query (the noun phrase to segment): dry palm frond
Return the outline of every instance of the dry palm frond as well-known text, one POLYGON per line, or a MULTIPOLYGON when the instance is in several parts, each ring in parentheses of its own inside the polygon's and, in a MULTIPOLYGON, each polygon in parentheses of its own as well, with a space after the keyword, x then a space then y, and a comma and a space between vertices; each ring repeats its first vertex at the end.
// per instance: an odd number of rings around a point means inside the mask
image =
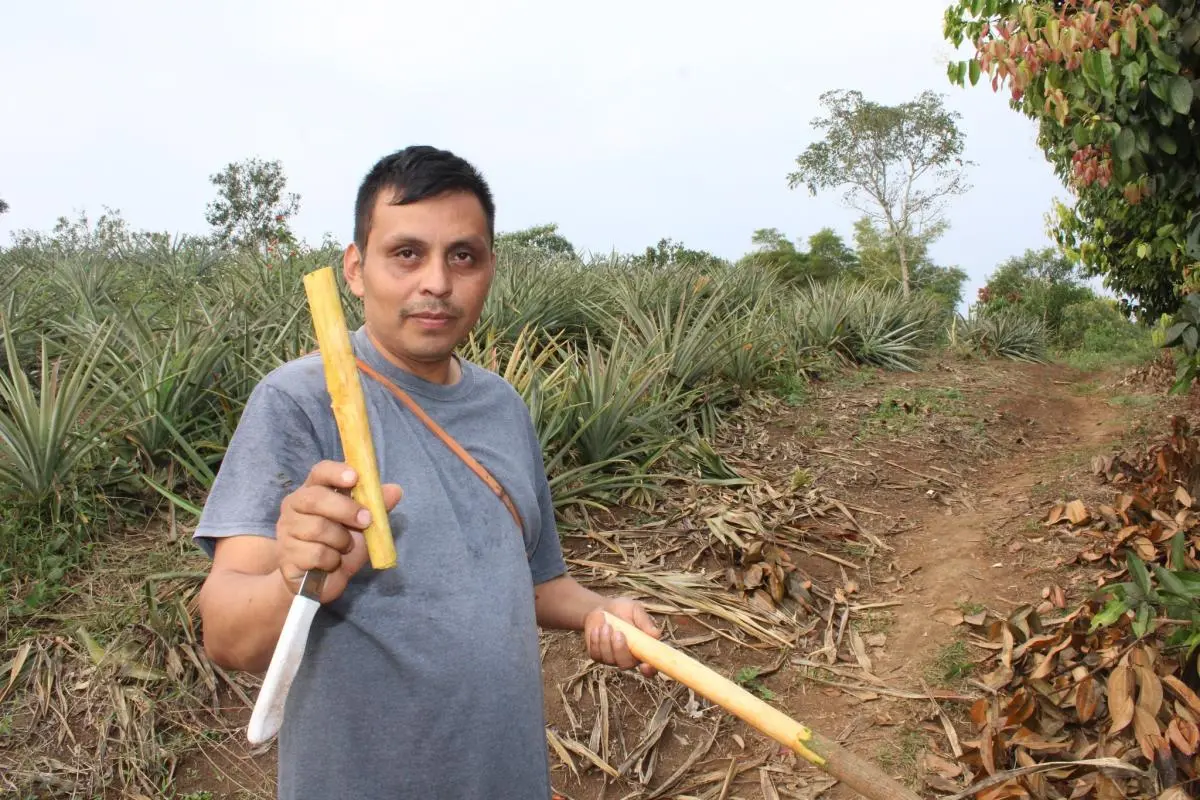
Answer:
POLYGON ((673 614, 693 615, 706 614, 729 622, 747 635, 767 646, 788 647, 793 645, 801 626, 796 620, 777 610, 772 613, 747 607, 736 597, 729 594, 707 577, 696 573, 641 571, 627 571, 616 565, 600 562, 572 559, 574 565, 596 570, 605 576, 605 582, 626 586, 643 595, 654 597, 671 608, 673 614))

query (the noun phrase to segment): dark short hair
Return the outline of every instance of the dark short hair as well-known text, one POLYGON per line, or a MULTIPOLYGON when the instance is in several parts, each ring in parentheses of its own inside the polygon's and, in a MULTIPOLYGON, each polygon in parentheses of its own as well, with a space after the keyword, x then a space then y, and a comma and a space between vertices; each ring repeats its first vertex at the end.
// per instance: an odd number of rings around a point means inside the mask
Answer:
POLYGON ((453 191, 466 191, 474 194, 483 207, 487 219, 489 240, 494 240, 494 202, 489 186, 477 169, 460 157, 448 151, 422 145, 408 147, 381 158, 364 178, 358 190, 355 208, 354 240, 360 250, 365 252, 367 238, 370 231, 372 213, 379 195, 383 190, 390 190, 394 196, 393 202, 397 204, 412 203, 453 191))

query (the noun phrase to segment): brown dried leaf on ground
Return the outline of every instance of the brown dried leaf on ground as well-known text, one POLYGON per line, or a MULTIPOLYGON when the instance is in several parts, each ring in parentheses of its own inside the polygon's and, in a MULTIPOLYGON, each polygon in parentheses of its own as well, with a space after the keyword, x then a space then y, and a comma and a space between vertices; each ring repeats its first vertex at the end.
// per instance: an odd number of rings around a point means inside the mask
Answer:
POLYGON ((1100 589, 1074 600, 1058 585, 1045 589, 1043 606, 1017 608, 1006 617, 992 615, 982 624, 972 626, 977 643, 992 654, 976 684, 994 693, 979 700, 970 710, 974 736, 964 738, 964 755, 959 761, 978 798, 1021 797, 1119 798, 1181 796, 1172 787, 1200 782, 1200 699, 1181 672, 1186 655, 1165 643, 1174 623, 1166 619, 1140 637, 1134 634, 1132 614, 1098 616, 1112 595, 1106 588, 1116 581, 1128 581, 1126 553, 1135 553, 1147 562, 1199 569, 1200 523, 1190 508, 1200 489, 1200 439, 1182 419, 1175 418, 1168 438, 1136 459, 1114 457, 1096 466, 1119 491, 1113 502, 1090 514, 1080 501, 1051 508, 1046 524, 1090 525, 1085 534, 1095 543, 1081 549, 1078 563, 1099 569, 1092 584, 1100 589), (1043 771, 1018 774, 1000 784, 986 779, 1044 764, 1054 764, 1043 771), (1127 770, 1100 769, 1091 759, 1117 759, 1127 770), (1060 608, 1068 614, 1053 620, 1043 619, 1039 610, 1057 614, 1060 608))

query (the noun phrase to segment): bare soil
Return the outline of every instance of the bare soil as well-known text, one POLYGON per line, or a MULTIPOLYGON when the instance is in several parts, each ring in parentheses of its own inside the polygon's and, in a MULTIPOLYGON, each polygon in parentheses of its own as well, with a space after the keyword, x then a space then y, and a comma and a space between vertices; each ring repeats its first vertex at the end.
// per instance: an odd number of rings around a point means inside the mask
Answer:
MULTIPOLYGON (((1064 366, 943 360, 912 374, 859 372, 817 383, 808 397, 751 411, 733 425, 717 448, 743 475, 752 474, 808 514, 794 524, 815 537, 809 551, 784 546, 798 570, 817 588, 842 599, 828 616, 811 615, 788 648, 758 643, 717 619, 685 610, 659 616, 665 639, 729 678, 738 678, 794 718, 886 768, 889 773, 928 795, 920 780, 925 750, 951 751, 948 725, 963 735, 964 710, 982 691, 971 683, 973 660, 983 660, 962 635, 962 619, 985 608, 1006 612, 1025 603, 1050 609, 1055 585, 1077 592, 1086 576, 1066 563, 1081 543, 1042 523, 1053 504, 1104 491, 1091 476, 1090 460, 1165 432, 1167 414, 1186 410, 1186 401, 1164 399, 1161 381, 1117 373, 1083 375, 1064 366), (812 512, 811 492, 840 501, 847 514, 817 519, 812 512)), ((576 633, 545 633, 543 642, 547 727, 567 757, 550 745, 555 790, 569 800, 665 797, 753 798, 858 796, 662 675, 652 679, 590 663, 576 633), (644 756, 624 763, 640 742, 657 732, 644 756), (625 768, 620 779, 607 775, 592 758, 612 768, 625 768)), ((650 511, 630 508, 566 531, 564 541, 576 575, 603 592, 625 591, 616 570, 595 568, 601 556, 620 550, 626 564, 720 575, 729 567, 727 551, 710 544, 703 520, 714 511, 702 491, 685 487, 650 511)), ((176 774, 175 796, 272 797, 273 749, 253 755, 231 737, 183 757, 176 774)), ((768 517, 761 507, 748 505, 740 510, 768 517)))

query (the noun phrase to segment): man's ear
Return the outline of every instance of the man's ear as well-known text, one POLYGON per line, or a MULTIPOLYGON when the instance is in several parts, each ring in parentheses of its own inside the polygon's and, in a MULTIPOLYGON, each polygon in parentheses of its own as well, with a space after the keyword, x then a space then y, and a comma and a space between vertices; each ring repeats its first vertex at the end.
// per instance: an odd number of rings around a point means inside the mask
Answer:
POLYGON ((362 298, 364 294, 363 279, 363 259, 357 244, 352 243, 346 247, 343 256, 343 275, 349 288, 356 297, 362 298))

